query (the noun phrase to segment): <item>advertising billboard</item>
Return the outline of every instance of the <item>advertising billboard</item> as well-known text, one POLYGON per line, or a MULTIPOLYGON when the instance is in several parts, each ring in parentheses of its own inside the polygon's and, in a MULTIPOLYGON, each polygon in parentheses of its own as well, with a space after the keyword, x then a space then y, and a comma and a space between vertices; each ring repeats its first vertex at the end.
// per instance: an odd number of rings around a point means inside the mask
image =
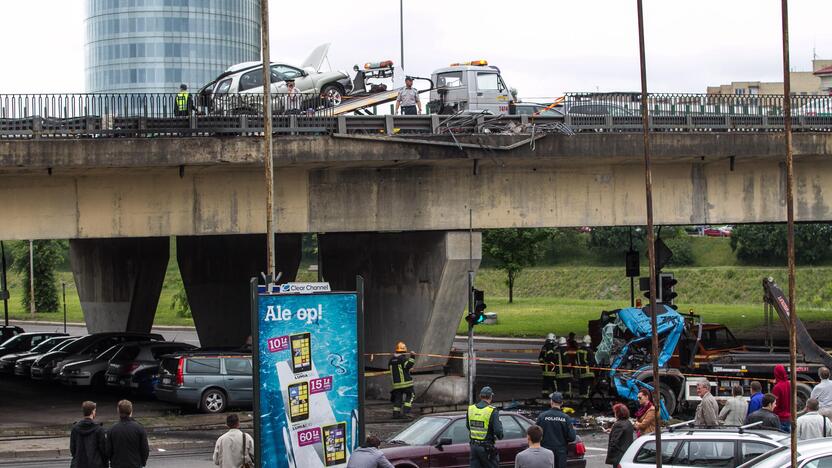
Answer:
MULTIPOLYGON (((256 323, 253 327, 257 337, 254 357, 257 391, 255 395, 255 432, 258 442, 258 463, 259 467, 304 468, 345 466, 353 450, 359 446, 362 435, 361 410, 363 399, 363 384, 360 345, 360 296, 355 292, 256 293, 256 323)), ((277 291, 315 290, 315 288, 297 288, 279 287, 277 291)))

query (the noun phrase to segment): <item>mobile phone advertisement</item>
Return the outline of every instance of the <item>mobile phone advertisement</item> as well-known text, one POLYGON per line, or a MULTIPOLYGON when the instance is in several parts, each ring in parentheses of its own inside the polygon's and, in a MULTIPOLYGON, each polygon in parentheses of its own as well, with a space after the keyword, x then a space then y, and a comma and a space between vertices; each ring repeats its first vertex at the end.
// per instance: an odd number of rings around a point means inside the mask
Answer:
POLYGON ((353 292, 303 294, 258 294, 259 409, 259 451, 261 467, 295 468, 345 466, 353 450, 358 447, 359 377, 357 294, 353 292))

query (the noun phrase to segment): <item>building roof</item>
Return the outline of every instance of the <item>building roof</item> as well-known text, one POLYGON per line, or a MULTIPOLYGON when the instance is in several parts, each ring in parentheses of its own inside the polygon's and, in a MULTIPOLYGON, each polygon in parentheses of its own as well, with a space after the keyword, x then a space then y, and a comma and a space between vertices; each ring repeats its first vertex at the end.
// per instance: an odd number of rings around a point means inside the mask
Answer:
POLYGON ((832 75, 832 65, 825 67, 818 70, 813 73, 815 75, 821 76, 822 75, 832 75))

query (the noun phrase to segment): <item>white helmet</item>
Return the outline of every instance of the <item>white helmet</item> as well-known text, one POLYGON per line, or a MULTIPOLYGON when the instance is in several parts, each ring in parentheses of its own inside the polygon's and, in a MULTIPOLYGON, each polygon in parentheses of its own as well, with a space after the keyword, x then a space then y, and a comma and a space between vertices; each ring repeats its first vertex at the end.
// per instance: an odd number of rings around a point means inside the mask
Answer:
POLYGON ((565 337, 563 337, 563 336, 559 338, 558 343, 559 345, 563 346, 567 345, 567 341, 565 337))
POLYGON ((546 341, 552 341, 552 342, 556 341, 556 335, 553 333, 548 333, 546 337, 546 341))
POLYGON ((592 340, 591 339, 590 335, 586 335, 583 337, 583 341, 586 345, 590 345, 592 340))

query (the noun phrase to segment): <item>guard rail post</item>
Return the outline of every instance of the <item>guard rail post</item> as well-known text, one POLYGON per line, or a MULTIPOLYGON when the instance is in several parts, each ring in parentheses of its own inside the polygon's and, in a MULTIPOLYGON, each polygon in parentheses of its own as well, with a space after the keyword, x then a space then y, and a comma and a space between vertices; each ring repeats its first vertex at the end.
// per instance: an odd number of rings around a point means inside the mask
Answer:
POLYGON ((346 117, 342 115, 341 115, 337 117, 337 133, 340 134, 347 134, 347 126, 346 117))
POLYGON ((390 136, 394 134, 394 116, 392 115, 385 115, 385 119, 384 123, 385 127, 384 126, 386 135, 390 136))
POLYGON ((430 115, 431 123, 431 134, 435 134, 439 132, 438 131, 440 124, 440 119, 438 114, 432 114, 430 115))

